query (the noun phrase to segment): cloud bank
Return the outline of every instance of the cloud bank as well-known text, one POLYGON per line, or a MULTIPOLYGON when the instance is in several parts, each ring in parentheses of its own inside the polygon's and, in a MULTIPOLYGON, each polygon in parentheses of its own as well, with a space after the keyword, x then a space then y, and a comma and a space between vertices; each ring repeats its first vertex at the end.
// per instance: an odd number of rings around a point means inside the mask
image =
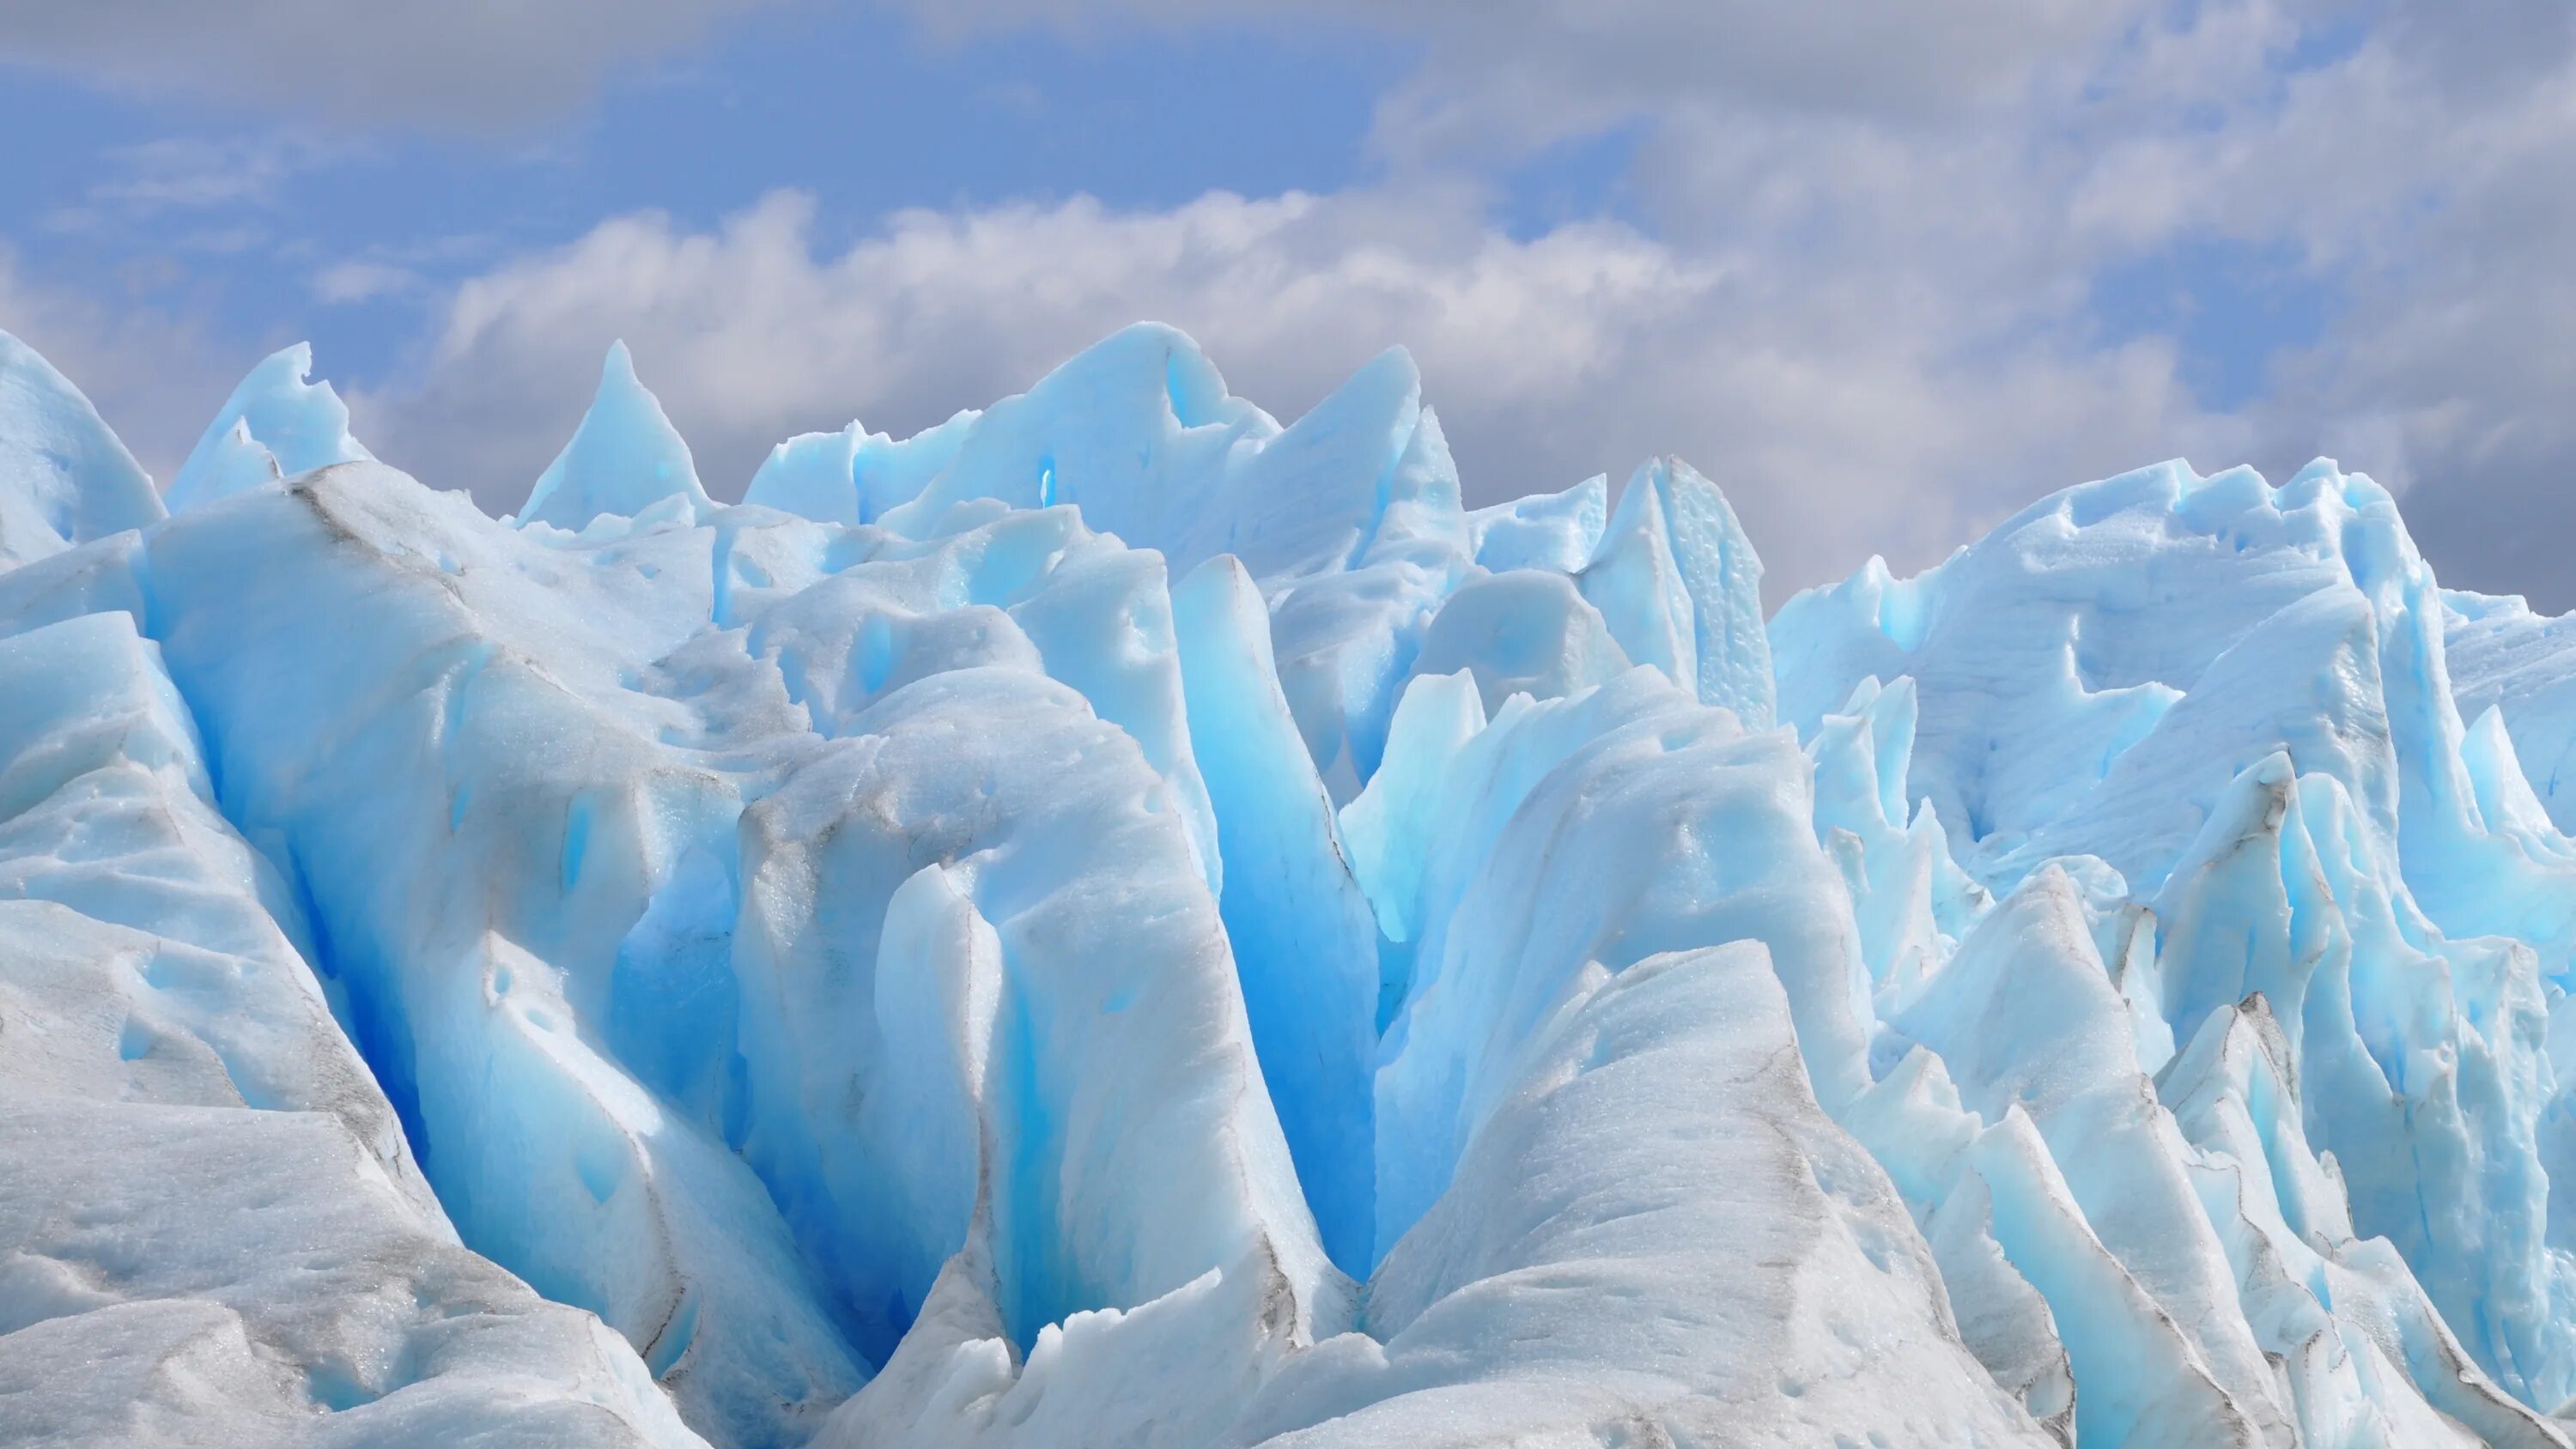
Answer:
MULTIPOLYGON (((323 298, 427 297, 427 326, 403 370, 356 390, 359 419, 381 452, 432 480, 510 507, 576 421, 601 348, 620 335, 699 449, 711 487, 737 490, 770 441, 856 417, 900 432, 1014 390, 1119 323, 1154 316, 1200 335, 1241 393, 1292 414, 1385 344, 1413 347, 1475 495, 1493 499, 1678 451, 1727 486, 1787 587, 1839 576, 1876 540, 1911 568, 2044 490, 2168 456, 2286 470, 2323 451, 2400 488, 2445 579, 2576 606, 2576 578, 2550 542, 2576 524, 2576 362, 2562 342, 2576 323, 2576 10, 2516 0, 2448 7, 2225 0, 2185 7, 1990 0, 1959 6, 1558 3, 1359 5, 1352 0, 971 0, 913 11, 938 44, 1038 28, 1112 38, 1124 27, 1349 25, 1420 57, 1378 104, 1367 176, 1331 194, 1206 195, 1160 210, 1070 200, 899 212, 852 239, 822 240, 813 197, 782 190, 711 226, 644 212, 607 217, 573 240, 438 281, 354 259, 317 275, 323 298), (1613 149, 1617 199, 1548 227, 1510 219, 1515 171, 1586 144, 1613 149), (2201 285, 2228 266, 2252 278, 2232 292, 2201 285)), ((575 5, 532 18, 473 7, 317 39, 304 4, 268 0, 202 52, 225 86, 313 72, 310 106, 402 117, 454 105, 523 106, 594 83, 604 67, 678 42, 733 8, 720 0, 659 4, 613 32, 575 5), (421 55, 420 78, 380 94, 350 77, 397 48, 421 55)), ((127 0, 114 27, 93 7, 46 7, 11 23, 4 50, 149 77, 177 56, 127 0)))

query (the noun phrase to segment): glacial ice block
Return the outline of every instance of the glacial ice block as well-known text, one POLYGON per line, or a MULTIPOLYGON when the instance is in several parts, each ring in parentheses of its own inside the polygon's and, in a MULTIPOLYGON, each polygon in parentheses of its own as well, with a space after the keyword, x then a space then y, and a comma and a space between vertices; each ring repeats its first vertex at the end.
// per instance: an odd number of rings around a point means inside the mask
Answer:
MULTIPOLYGON (((1416 903, 1417 943, 1377 1071, 1378 1242, 1391 1245, 1442 1193, 1476 1120, 1514 1081, 1514 1047, 1560 1006, 1572 983, 1660 950, 1762 940, 1784 990, 1817 1098, 1836 1111, 1864 1086, 1866 979, 1842 884, 1812 837, 1804 760, 1782 732, 1745 733, 1730 714, 1698 704, 1658 672, 1640 667, 1607 686, 1541 704, 1515 699, 1463 749, 1424 764, 1446 776, 1416 903)), ((1369 790, 1420 789, 1381 773, 1369 790)))
POLYGON ((1748 941, 1645 958, 1613 973, 1594 965, 1512 1053, 1518 1076, 1479 1118, 1447 1192, 1394 1248, 1371 1287, 1367 1337, 1333 1339, 1285 1368, 1254 1405, 1246 1437, 1286 1446, 1517 1442, 1821 1443, 1862 1424, 1892 1445, 2041 1447, 2052 1442, 1963 1347, 1928 1252, 1879 1167, 1819 1109, 1800 1066, 1787 1001, 1764 947, 1748 941))
MULTIPOLYGON (((1170 328, 1141 324, 1121 331, 1062 365, 1026 394, 998 403, 970 422, 954 457, 917 499, 890 515, 887 522, 906 533, 928 527, 958 502, 984 497, 1022 508, 1074 503, 1093 527, 1163 553, 1183 572, 1218 552, 1236 553, 1259 578, 1339 570, 1368 540, 1388 502, 1424 485, 1394 478, 1420 420, 1419 375, 1400 349, 1381 356, 1289 429, 1226 390, 1223 379, 1192 340, 1170 328)), ((1455 506, 1454 475, 1444 484, 1455 506)))
POLYGON ((394 1111, 333 1017, 330 994, 308 966, 303 924, 269 866, 216 813, 187 711, 125 612, 80 615, 0 642, 0 1039, 0 1352, 0 1438, 27 1443, 326 1445, 450 1443, 493 1431, 571 1444, 697 1445, 628 1347, 583 1312, 551 1303, 462 1245, 415 1164, 394 1111))
POLYGON ((1373 1223, 1372 1090, 1379 988, 1378 926, 1345 857, 1331 801, 1305 750, 1275 674, 1265 607, 1239 561, 1220 555, 1179 583, 1173 598, 1194 751, 1211 795, 1226 869, 1219 901, 1262 1070, 1328 1252, 1344 1271, 1363 1276, 1371 1264, 1373 1223))
MULTIPOLYGON (((675 1391, 688 1418, 731 1443, 794 1443, 865 1377, 797 1263, 795 1246, 750 1168, 721 1142, 720 1124, 657 1103, 611 1046, 621 942, 692 843, 728 831, 740 798, 719 769, 661 746, 656 721, 677 722, 680 709, 629 688, 627 670, 690 629, 622 594, 671 576, 670 537, 599 544, 591 567, 390 470, 361 463, 180 516, 153 544, 151 578, 163 647, 205 730, 226 806, 297 878, 348 1001, 353 1036, 375 1063, 426 1172, 468 1242, 560 1300, 599 1312, 675 1391)), ((706 535, 698 535, 689 590, 653 589, 704 626, 709 607, 706 535)))
POLYGON ((864 432, 856 421, 838 433, 801 435, 778 445, 754 476, 745 495, 744 503, 775 508, 821 522, 851 525, 875 521, 889 510, 911 501, 954 460, 981 414, 969 409, 932 428, 904 439, 864 432))
POLYGON ((1599 609, 1633 662, 1653 664, 1705 702, 1730 708, 1754 728, 1769 728, 1775 711, 1771 662, 1760 597, 1761 563, 1721 493, 1709 481, 1678 459, 1662 458, 1640 467, 1627 484, 1594 556, 1581 573, 1583 592, 1599 609))
MULTIPOLYGON (((2406 534, 2392 498, 2368 480, 2321 460, 2276 489, 2246 469, 2202 479, 2176 464, 2072 488, 2028 510, 1918 580, 1893 581, 1880 568, 1796 598, 1771 623, 1784 709, 1804 731, 1854 674, 1914 680, 1920 717, 1908 797, 1933 807, 1967 870, 2001 891, 2070 853, 2099 857, 2153 924, 2155 957, 2142 975, 2107 961, 2132 1004, 2132 1037, 2187 1044, 2217 1012, 2260 992, 2286 1032, 2308 1137, 2337 1162, 2357 1232, 2386 1236, 2480 1368, 2528 1406, 2555 1406, 2573 1389, 2565 1289, 2553 1266, 2570 1244, 2565 1188, 2544 1181, 2560 1068, 2543 1042, 2569 951, 2570 855, 2496 775, 2516 752, 2462 722, 2443 650, 2461 624, 2406 534), (2154 1031, 2139 1035, 2135 1004, 2156 1001, 2154 1031)), ((1900 1052, 1913 1035, 1896 1020, 1886 1053, 1900 1052)))
POLYGON ((778 444, 756 472, 747 489, 744 503, 775 508, 824 523, 856 524, 861 521, 861 504, 855 477, 856 457, 864 436, 855 421, 841 432, 804 434, 778 444))
POLYGON ((887 1354, 926 1303, 943 1262, 981 1235, 991 1308, 1024 1354, 1044 1327, 1080 1310, 1134 1307, 1216 1269, 1272 1275, 1279 1330, 1300 1335, 1344 1312, 1266 1096, 1220 920, 1177 817, 1157 805, 1158 782, 1131 740, 1045 676, 987 667, 942 672, 894 691, 743 818, 743 909, 735 943, 750 1108, 739 1142, 854 1320, 862 1352, 887 1354), (875 944, 872 961, 844 963, 850 938, 875 944), (963 973, 983 980, 907 984, 918 973, 963 973))
POLYGON ((372 455, 350 435, 348 409, 327 382, 308 382, 314 364, 309 344, 297 343, 266 358, 242 381, 172 480, 167 501, 172 512, 187 509, 274 481, 338 463, 372 461, 372 455))
POLYGON ((2497 710, 2532 789, 2561 833, 2576 823, 2576 619, 2539 617, 2520 599, 2444 593, 2444 648, 2460 713, 2473 719, 2489 708, 2497 710))
MULTIPOLYGON (((609 347, 594 400, 562 452, 539 477, 517 516, 522 526, 537 522, 577 532, 602 515, 632 519, 666 498, 682 499, 688 508, 701 511, 709 506, 689 449, 654 396, 638 379, 630 352, 620 340, 609 347)), ((789 466, 813 467, 813 463, 791 455, 789 466)))
POLYGON ((0 347, 0 1438, 81 1443, 969 1446, 1659 1442, 2567 1449, 2576 1350, 2576 843, 2561 832, 2567 630, 2514 603, 2440 591, 2387 490, 2322 460, 2282 483, 2167 464, 2053 494, 1915 579, 1872 563, 1761 618, 1758 559, 1716 484, 1669 458, 1608 482, 1473 509, 1412 360, 1393 351, 1286 425, 1234 395, 1188 337, 1150 324, 1116 334, 1009 399, 902 440, 851 429, 785 443, 736 507, 708 498, 671 423, 614 350, 593 408, 515 526, 365 458, 300 349, 263 362, 214 424, 167 518, 103 421, 31 352, 0 347))
POLYGON ((164 516, 164 507, 146 474, 77 388, 23 342, 0 330, 0 570, 128 529, 144 527, 164 516))

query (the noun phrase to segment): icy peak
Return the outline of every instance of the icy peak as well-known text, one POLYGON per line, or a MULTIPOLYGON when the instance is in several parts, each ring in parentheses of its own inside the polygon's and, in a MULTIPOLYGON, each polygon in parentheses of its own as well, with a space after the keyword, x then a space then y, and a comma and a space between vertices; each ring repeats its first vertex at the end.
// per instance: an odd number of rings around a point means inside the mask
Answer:
POLYGON ((176 512, 335 463, 372 460, 372 455, 350 434, 348 409, 327 382, 309 382, 313 361, 309 343, 298 342, 266 357, 240 383, 173 479, 167 505, 176 512))
POLYGON ((886 514, 887 525, 914 535, 935 529, 959 503, 986 498, 1020 508, 1078 505, 1089 526, 1163 553, 1177 575, 1223 552, 1234 553, 1263 581, 1340 572, 1384 534, 1419 531, 1403 514, 1428 506, 1451 531, 1463 532, 1455 470, 1437 426, 1421 403, 1419 370, 1402 347, 1382 352, 1289 428, 1226 390, 1222 376, 1189 336, 1163 324, 1137 324, 1122 330, 1059 366, 1028 391, 951 425, 964 428, 955 455, 912 501, 886 514))
POLYGON ((577 533, 598 516, 634 517, 667 498, 685 498, 692 518, 713 506, 697 477, 691 452, 655 397, 639 380, 627 345, 620 339, 609 345, 596 397, 564 449, 538 479, 518 516, 521 527, 537 522, 577 533))
POLYGON ((21 340, 0 330, 0 569, 123 530, 144 527, 164 516, 163 504, 145 473, 79 390, 21 340))
POLYGON ((0 1096, 0 1441, 935 1446, 1860 1442, 1926 1449, 2565 1449, 2576 1367, 2576 784, 2576 624, 2438 589, 2384 489, 2322 460, 2283 483, 2165 464, 2055 493, 1915 579, 1871 564, 1763 619, 1758 558, 1718 486, 1675 459, 1473 512, 1412 358, 1388 351, 1287 427, 1238 397, 1188 337, 1152 324, 1123 330, 1006 400, 901 441, 851 427, 783 444, 736 508, 710 503, 667 416, 613 347, 592 408, 513 526, 362 457, 300 348, 268 360, 218 419, 173 519, 71 386, 12 342, 0 357, 0 1096))
POLYGON ((1770 652, 1760 600, 1761 562, 1718 488, 1680 459, 1662 456, 1641 465, 1630 479, 1583 579, 1584 594, 1596 604, 1633 662, 1653 664, 1707 703, 1728 707, 1753 728, 1769 728, 1775 711, 1770 652))

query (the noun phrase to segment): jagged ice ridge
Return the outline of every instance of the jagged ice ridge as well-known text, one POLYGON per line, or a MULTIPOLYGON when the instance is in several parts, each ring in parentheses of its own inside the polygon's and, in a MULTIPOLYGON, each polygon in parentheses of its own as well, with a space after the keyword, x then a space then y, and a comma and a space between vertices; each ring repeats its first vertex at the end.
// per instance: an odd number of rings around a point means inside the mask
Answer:
POLYGON ((1409 357, 1391 351, 1289 427, 1234 396, 1186 336, 1140 325, 1079 355, 1025 393, 901 441, 853 426, 780 444, 737 505, 718 504, 621 346, 571 441, 511 520, 375 462, 300 346, 255 368, 162 495, 70 382, 0 333, 0 1438, 14 1445, 1013 1445, 2562 1446, 2576 1424, 2576 1070, 2576 625, 2437 586, 2383 488, 2321 460, 2282 484, 2166 464, 2054 494, 1915 579, 1871 565, 1764 618, 1758 558, 1716 486, 1677 460, 1472 512, 1409 357))

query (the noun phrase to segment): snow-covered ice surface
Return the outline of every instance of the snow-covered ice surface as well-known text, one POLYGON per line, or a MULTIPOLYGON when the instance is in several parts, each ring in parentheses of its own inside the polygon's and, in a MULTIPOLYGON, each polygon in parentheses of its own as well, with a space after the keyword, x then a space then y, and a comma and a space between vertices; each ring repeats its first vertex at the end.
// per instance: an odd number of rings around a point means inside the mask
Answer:
POLYGON ((906 440, 850 428, 788 440, 725 506, 619 347, 588 416, 511 520, 375 462, 300 346, 252 371, 163 496, 68 380, 0 335, 0 1443, 133 1444, 2112 1446, 2562 1446, 2575 1378, 2576 1023, 2576 625, 2437 586, 2383 489, 2321 461, 2282 484, 2167 465, 2057 493, 1917 579, 1872 566, 1763 617, 1758 556, 1715 484, 1676 460, 1471 512, 1410 358, 1390 352, 1288 427, 1235 396, 1186 336, 1133 327, 1015 396, 906 440))

